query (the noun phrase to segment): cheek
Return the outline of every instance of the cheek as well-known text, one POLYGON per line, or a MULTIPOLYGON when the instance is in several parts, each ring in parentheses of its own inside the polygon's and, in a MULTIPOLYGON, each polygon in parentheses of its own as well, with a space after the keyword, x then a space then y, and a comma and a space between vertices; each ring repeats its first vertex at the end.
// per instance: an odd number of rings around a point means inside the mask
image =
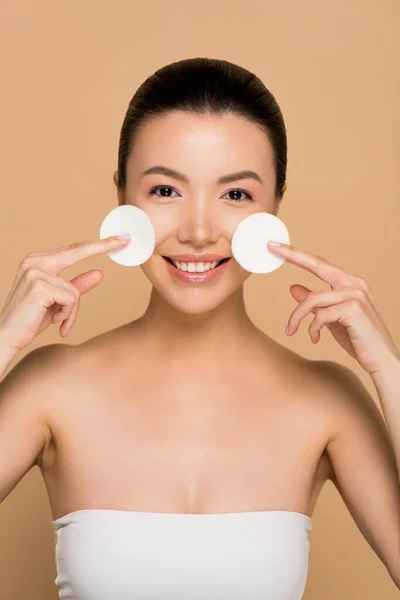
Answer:
POLYGON ((175 232, 181 220, 177 206, 168 205, 170 206, 147 206, 145 210, 153 225, 156 237, 156 245, 161 243, 175 232))
POLYGON ((151 280, 159 273, 159 269, 164 266, 164 260, 161 255, 157 254, 157 251, 155 250, 151 257, 143 264, 139 265, 141 269, 145 276, 151 280))

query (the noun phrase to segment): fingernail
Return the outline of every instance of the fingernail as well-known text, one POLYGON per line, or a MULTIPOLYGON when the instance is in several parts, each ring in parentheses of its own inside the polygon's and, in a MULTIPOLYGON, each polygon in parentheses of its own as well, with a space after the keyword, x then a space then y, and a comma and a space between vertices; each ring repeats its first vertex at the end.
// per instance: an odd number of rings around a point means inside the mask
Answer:
POLYGON ((288 334, 288 330, 289 328, 287 325, 285 331, 286 336, 288 334))
POLYGON ((269 241, 268 243, 273 246, 280 246, 281 244, 280 242, 274 241, 269 241))
POLYGON ((130 238, 130 234, 129 233, 126 233, 122 234, 115 236, 119 239, 126 239, 130 238))

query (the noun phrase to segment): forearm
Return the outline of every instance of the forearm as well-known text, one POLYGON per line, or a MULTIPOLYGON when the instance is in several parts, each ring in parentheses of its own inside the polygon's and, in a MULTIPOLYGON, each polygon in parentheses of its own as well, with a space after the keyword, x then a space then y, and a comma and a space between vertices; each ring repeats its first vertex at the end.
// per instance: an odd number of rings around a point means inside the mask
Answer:
POLYGON ((12 348, 8 346, 4 335, 0 332, 0 383, 3 378, 9 366, 13 360, 18 354, 18 350, 12 348))
POLYGON ((372 374, 371 376, 378 394, 380 402, 385 419, 397 463, 397 468, 400 480, 400 359, 394 355, 388 361, 386 365, 378 372, 372 374))

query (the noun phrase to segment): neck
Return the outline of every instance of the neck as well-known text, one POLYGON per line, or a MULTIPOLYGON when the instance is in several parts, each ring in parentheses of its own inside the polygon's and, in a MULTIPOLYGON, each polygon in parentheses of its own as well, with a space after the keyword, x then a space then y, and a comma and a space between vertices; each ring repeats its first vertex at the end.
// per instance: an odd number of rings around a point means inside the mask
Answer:
POLYGON ((240 344, 252 334, 259 331, 249 318, 245 309, 242 285, 221 304, 210 311, 199 314, 192 314, 181 311, 172 306, 153 288, 148 306, 144 314, 135 323, 151 346, 154 352, 159 352, 171 359, 196 357, 197 362, 203 358, 207 361, 214 358, 220 358, 221 354, 236 353, 240 350, 240 344))

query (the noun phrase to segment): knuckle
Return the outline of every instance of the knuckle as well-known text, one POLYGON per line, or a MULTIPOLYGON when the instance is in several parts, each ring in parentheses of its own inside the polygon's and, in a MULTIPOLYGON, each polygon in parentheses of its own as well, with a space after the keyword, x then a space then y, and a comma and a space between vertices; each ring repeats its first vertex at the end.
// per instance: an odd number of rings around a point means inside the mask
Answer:
POLYGON ((34 261, 32 260, 42 255, 39 253, 33 252, 29 252, 23 259, 22 258, 21 265, 29 265, 33 263, 34 261))
POLYGON ((362 291, 367 292, 371 289, 370 288, 369 284, 365 279, 359 278, 357 280, 359 286, 362 291))
POLYGON ((37 278, 34 279, 30 281, 30 291, 34 293, 41 293, 44 289, 48 289, 47 288, 46 282, 41 279, 37 278))
POLYGON ((362 309, 362 304, 363 306, 362 300, 361 302, 359 298, 355 298, 351 300, 350 301, 350 306, 354 309, 358 310, 362 309))
POLYGON ((33 282, 37 281, 41 272, 38 268, 30 266, 25 271, 24 276, 25 274, 25 279, 29 282, 33 282))
POLYGON ((356 289, 355 292, 356 296, 356 300, 363 303, 366 301, 366 291, 365 291, 362 289, 356 289))
POLYGON ((33 255, 29 254, 23 258, 20 264, 20 268, 21 270, 25 270, 29 268, 32 264, 32 259, 33 255))

